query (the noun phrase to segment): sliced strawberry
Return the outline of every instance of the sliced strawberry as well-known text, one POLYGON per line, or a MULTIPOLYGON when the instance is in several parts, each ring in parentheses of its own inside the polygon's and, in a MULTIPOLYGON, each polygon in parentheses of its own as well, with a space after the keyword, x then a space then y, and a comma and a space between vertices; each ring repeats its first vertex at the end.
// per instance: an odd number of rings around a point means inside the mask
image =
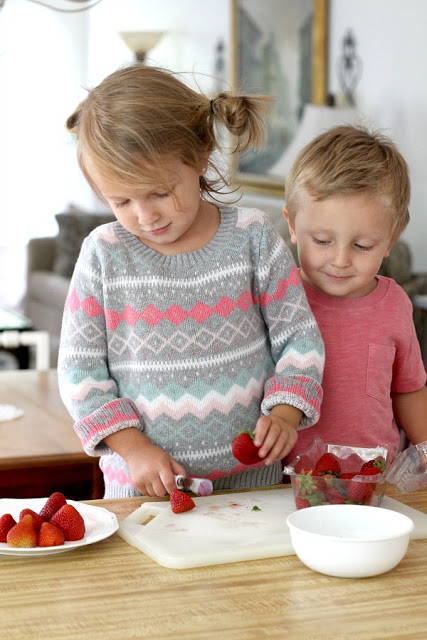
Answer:
POLYGON ((170 495, 170 502, 173 513, 182 513, 193 509, 196 505, 192 498, 186 493, 175 488, 170 495))

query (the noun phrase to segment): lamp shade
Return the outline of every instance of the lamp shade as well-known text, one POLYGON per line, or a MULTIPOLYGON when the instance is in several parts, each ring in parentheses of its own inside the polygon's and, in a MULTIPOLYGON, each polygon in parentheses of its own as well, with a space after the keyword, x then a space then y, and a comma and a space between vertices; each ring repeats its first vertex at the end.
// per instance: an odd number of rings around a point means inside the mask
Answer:
POLYGON ((125 31, 119 33, 125 43, 135 54, 138 60, 143 61, 147 52, 153 48, 160 40, 164 36, 164 31, 125 31))
POLYGON ((286 177, 296 157, 301 149, 316 136, 332 127, 345 124, 352 125, 363 118, 359 111, 350 107, 334 107, 323 105, 306 104, 304 108, 303 115, 294 137, 284 153, 270 170, 270 173, 286 177))

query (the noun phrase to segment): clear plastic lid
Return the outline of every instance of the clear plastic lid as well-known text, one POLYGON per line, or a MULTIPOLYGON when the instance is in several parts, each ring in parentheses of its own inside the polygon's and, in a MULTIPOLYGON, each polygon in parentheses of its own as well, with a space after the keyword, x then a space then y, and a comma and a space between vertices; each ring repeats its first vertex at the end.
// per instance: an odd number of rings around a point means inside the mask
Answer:
POLYGON ((415 445, 411 445, 406 449, 400 453, 390 466, 383 480, 397 487, 398 490, 403 493, 408 493, 427 486, 427 441, 415 445))

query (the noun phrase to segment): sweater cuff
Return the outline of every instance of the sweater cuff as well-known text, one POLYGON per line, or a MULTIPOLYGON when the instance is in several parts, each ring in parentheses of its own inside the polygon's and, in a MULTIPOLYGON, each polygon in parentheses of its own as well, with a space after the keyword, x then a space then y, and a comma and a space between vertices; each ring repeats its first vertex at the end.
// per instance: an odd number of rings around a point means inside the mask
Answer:
POLYGON ((99 456, 112 453, 111 448, 103 442, 105 437, 126 428, 135 427, 143 431, 143 425, 142 420, 135 406, 130 400, 121 398, 113 400, 95 411, 88 416, 76 422, 74 428, 77 434, 81 440, 86 453, 91 456, 99 456))
POLYGON ((322 387, 314 382, 310 387, 306 386, 304 390, 299 386, 294 389, 291 387, 280 389, 275 385, 265 397, 261 405, 261 411, 263 415, 268 415, 273 407, 280 404, 284 404, 296 407, 302 411, 303 415, 297 429, 307 428, 317 423, 320 417, 320 408, 323 395, 322 387))

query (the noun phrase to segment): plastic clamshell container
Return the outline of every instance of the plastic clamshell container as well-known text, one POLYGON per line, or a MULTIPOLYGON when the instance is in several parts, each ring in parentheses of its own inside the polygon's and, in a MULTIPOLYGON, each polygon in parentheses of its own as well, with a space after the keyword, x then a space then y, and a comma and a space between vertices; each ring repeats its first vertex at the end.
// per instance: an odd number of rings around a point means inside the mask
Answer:
POLYGON ((427 486, 427 440, 416 445, 411 445, 399 454, 391 464, 386 473, 385 478, 388 483, 395 485, 400 492, 405 493, 411 492, 427 486))
POLYGON ((308 507, 332 504, 358 504, 372 506, 380 506, 385 492, 387 472, 392 463, 399 455, 399 449, 385 445, 374 447, 359 447, 326 443, 321 438, 315 438, 312 444, 300 453, 288 466, 284 467, 283 473, 290 476, 297 509, 308 507), (310 473, 295 471, 295 467, 300 461, 304 461, 304 467, 314 469, 317 461, 323 454, 328 452, 333 454, 338 458, 342 473, 357 473, 364 463, 379 457, 383 457, 385 461, 384 471, 374 476, 355 475, 352 479, 346 479, 329 475, 319 476, 314 476, 310 473), (352 499, 348 492, 350 485, 356 485, 360 486, 358 499, 352 499))

